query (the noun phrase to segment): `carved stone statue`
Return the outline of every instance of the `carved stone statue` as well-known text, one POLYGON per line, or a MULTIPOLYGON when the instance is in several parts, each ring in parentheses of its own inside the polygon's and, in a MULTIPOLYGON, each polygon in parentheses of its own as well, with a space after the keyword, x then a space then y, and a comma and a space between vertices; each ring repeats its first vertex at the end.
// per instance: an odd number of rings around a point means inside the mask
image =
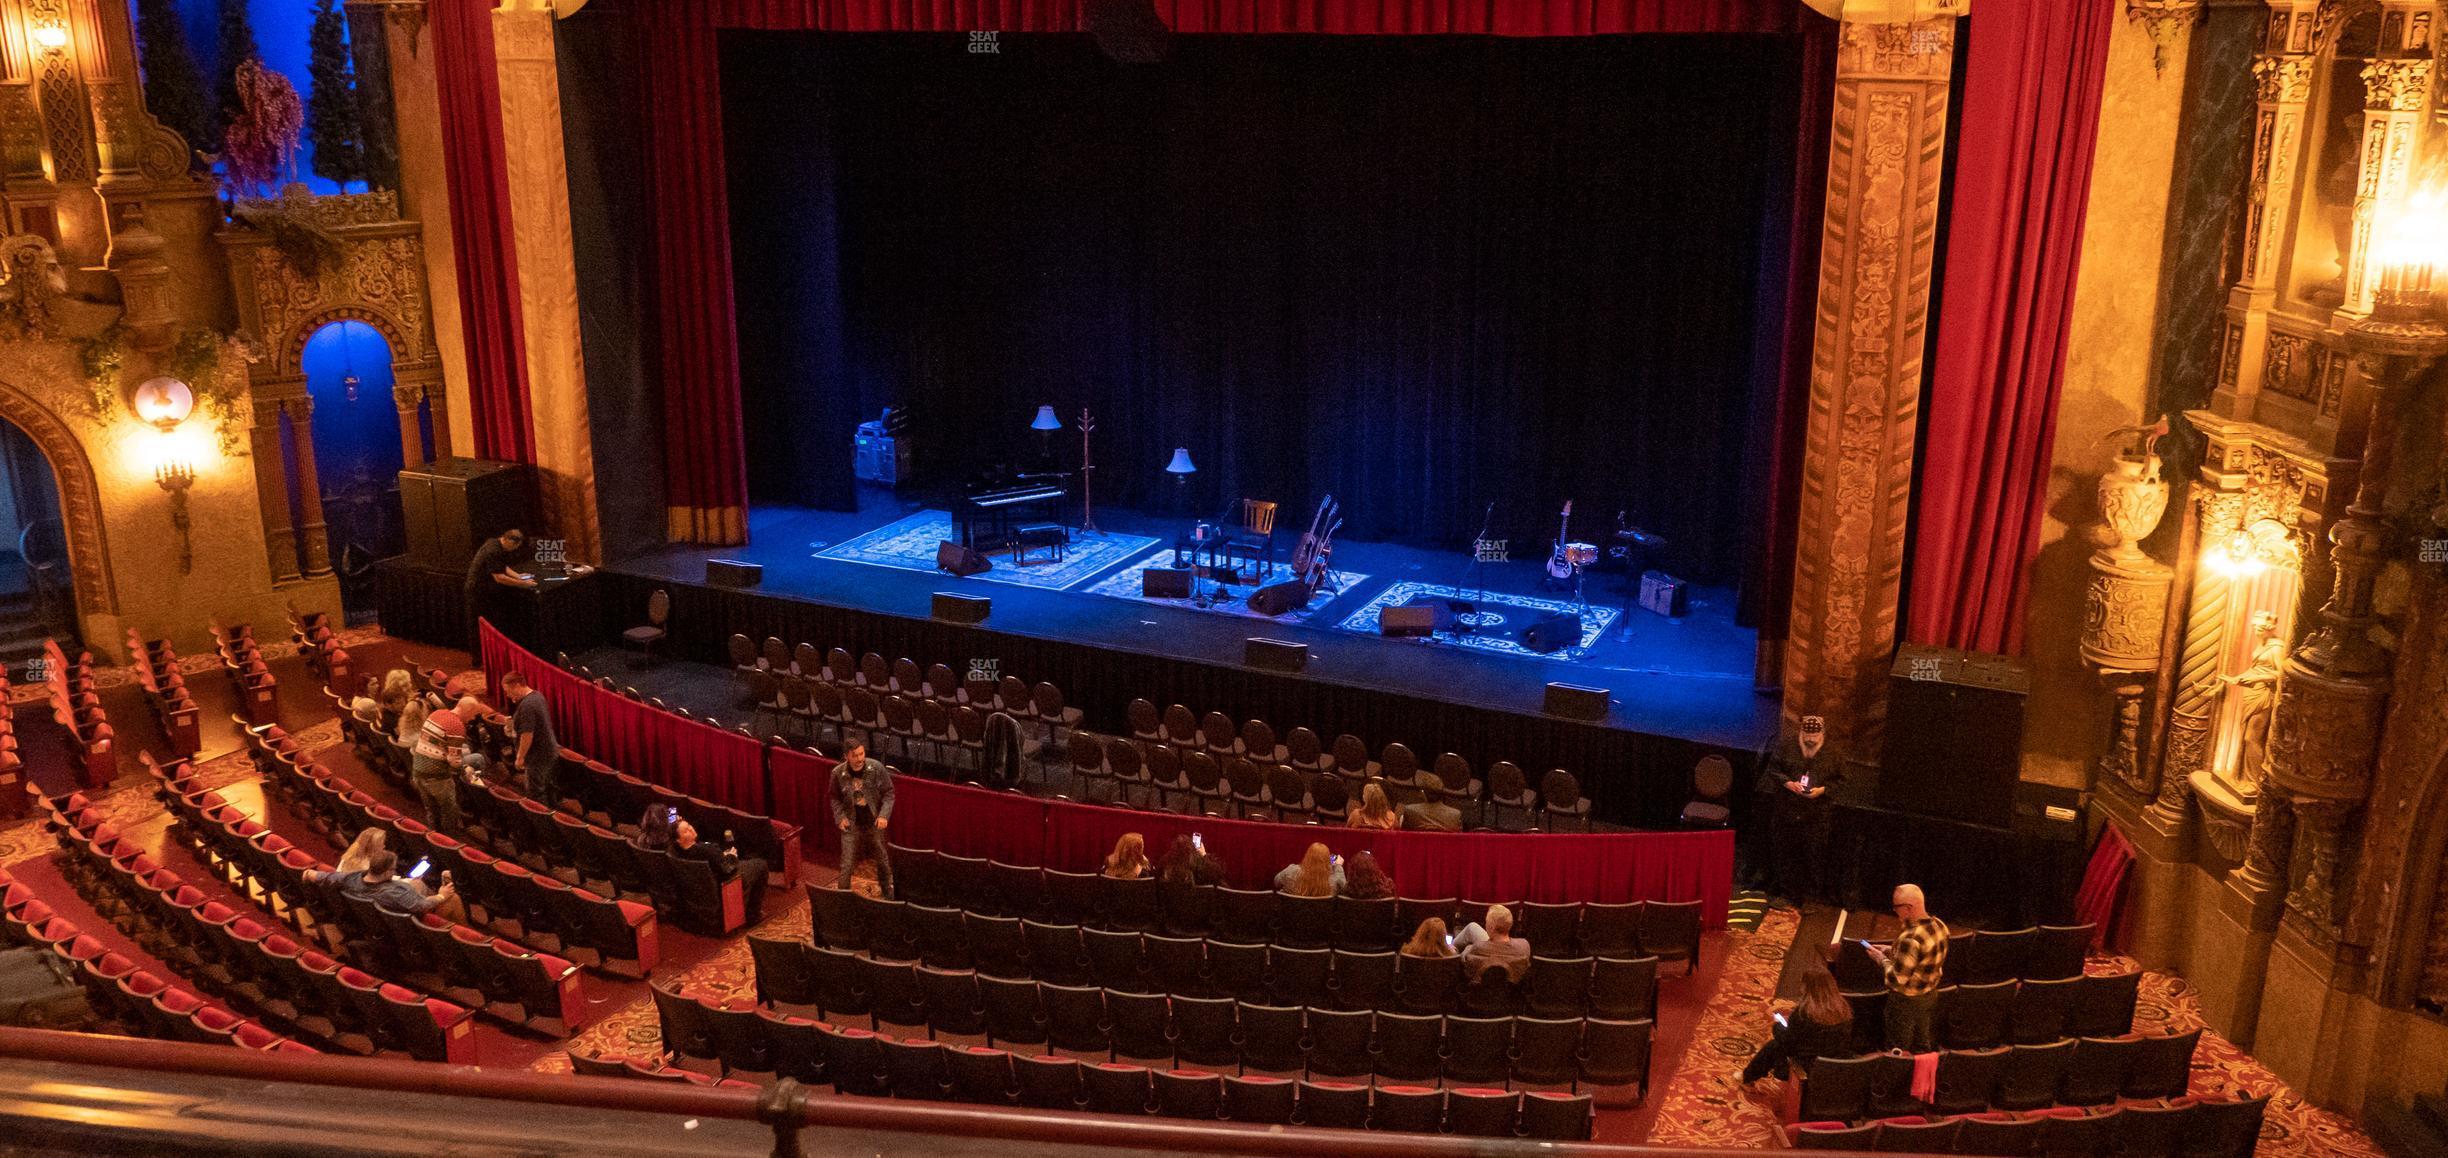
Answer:
POLYGON ((37 234, 21 234, 0 238, 0 329, 15 338, 51 338, 57 329, 56 308, 69 295, 65 272, 50 242, 37 234))
POLYGON ((2286 653, 2284 641, 2275 632, 2276 615, 2263 610, 2252 615, 2251 630, 2257 642, 2246 670, 2224 677, 2237 696, 2240 737, 2238 776, 2247 783, 2258 784, 2267 753, 2271 720, 2276 702, 2277 684, 2286 653))

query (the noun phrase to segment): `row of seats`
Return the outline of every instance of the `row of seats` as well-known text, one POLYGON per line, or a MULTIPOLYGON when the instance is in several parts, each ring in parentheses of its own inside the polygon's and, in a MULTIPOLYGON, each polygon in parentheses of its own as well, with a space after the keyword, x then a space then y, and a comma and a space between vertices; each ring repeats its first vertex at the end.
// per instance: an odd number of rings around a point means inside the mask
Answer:
POLYGON ((165 979, 116 952, 35 897, 33 890, 0 868, 0 945, 33 948, 50 953, 72 972, 94 1010, 128 1033, 167 1040, 227 1044, 273 1052, 312 1053, 316 1050, 205 1000, 172 979, 165 979))
MULTIPOLYGON (((2043 1044, 2064 1037, 2107 1037, 2129 1032, 2138 998, 2139 971, 2052 980, 1947 986, 1940 989, 1934 1023, 1939 1046, 1957 1049, 1983 1049, 2005 1044, 2043 1044)), ((1863 1053, 1888 1048, 1884 1029, 1885 989, 1845 993, 1854 1011, 1854 1045, 1863 1053)))
MULTIPOLYGON (((12 711, 0 711, 0 823, 23 815, 31 796, 17 737, 14 730, 12 711)), ((6 664, 0 662, 0 703, 14 703, 10 691, 6 664)))
POLYGON ((2249 1158, 2254 1155, 2269 1097, 2232 1095, 2220 1097, 2183 1097, 2121 1105, 2098 1110, 2068 1107, 2025 1113, 1989 1112, 1949 1117, 1912 1115, 1862 1123, 1810 1122, 1779 1128, 1784 1149, 2011 1156, 2015 1158, 2039 1154, 2085 1158, 2091 1156, 2213 1158, 2249 1158))
MULTIPOLYGON (((1370 1084, 1188 1069, 1160 1070, 1125 1062, 1085 1063, 1073 1057, 902 1038, 761 1010, 698 1001, 725 1073, 785 1075, 805 1084, 830 1084, 841 1094, 1061 1110, 1278 1125, 1583 1141, 1592 1135, 1593 1098, 1585 1094, 1370 1084)), ((704 1081, 710 1076, 657 1060, 572 1053, 573 1068, 579 1073, 704 1081)), ((666 1010, 691 999, 657 990, 658 1003, 666 1010)))
POLYGON ((638 822, 651 807, 670 807, 708 837, 730 831, 739 854, 766 862, 771 883, 785 887, 795 882, 802 858, 800 825, 692 796, 621 771, 563 744, 556 772, 556 788, 565 799, 543 803, 624 836, 635 833, 638 822))
POLYGON ((1933 1095, 1927 1101, 1913 1095, 1915 1059, 1901 1053, 1882 1053, 1853 1058, 1822 1058, 1812 1063, 1801 1083, 1798 1120, 1859 1120, 1919 1113, 1957 1114, 1988 1110, 2027 1111, 2062 1105, 2098 1106, 2124 1099, 2178 1098, 2189 1090, 2191 1058, 2201 1031, 2181 1034, 2161 1035, 2127 1034, 2110 1038, 2065 1038, 2051 1043, 1939 1052, 1933 1095))
POLYGON ((109 784, 117 775, 113 732, 95 685, 92 655, 82 651, 72 660, 53 639, 44 640, 43 677, 53 716, 64 732, 70 766, 76 769, 78 786, 94 789, 109 784))
MULTIPOLYGON (((1491 901, 1452 898, 1309 898, 1273 891, 1131 879, 1018 865, 930 850, 892 847, 897 892, 912 903, 1095 927, 1312 948, 1331 946, 1363 951, 1398 947, 1429 917, 1444 920, 1450 930, 1484 920, 1491 901)), ((1551 956, 1653 956, 1695 967, 1702 929, 1701 902, 1513 903, 1514 934, 1551 956)), ((845 925, 819 928, 829 943, 839 943, 856 932, 845 925)), ((846 912, 838 905, 817 907, 817 920, 846 912)))
POLYGON ((422 1060, 472 1062, 471 1011, 452 1001, 428 997, 348 966, 279 932, 268 914, 249 915, 214 900, 127 841, 78 795, 54 807, 51 824, 68 855, 62 874, 106 916, 113 916, 144 948, 289 1030, 347 1052, 370 1054, 389 1050, 422 1060))
MULTIPOLYGON (((937 969, 975 969, 988 975, 1194 997, 1230 997, 1292 1005, 1331 1005, 1348 1010, 1400 1010, 1418 1015, 1455 1011, 1488 1017, 1525 1011, 1547 1017, 1594 1015, 1618 1019, 1649 1018, 1656 1008, 1657 958, 1532 958, 1524 981, 1517 985, 1500 969, 1466 981, 1460 958, 1246 943, 1101 930, 925 908, 900 911, 878 908, 866 919, 868 956, 884 962, 920 961, 937 969), (888 922, 926 913, 880 937, 888 922)), ((840 945, 758 941, 773 946, 798 945, 821 984, 854 985, 848 960, 860 950, 840 945)), ((810 886, 811 900, 821 902, 836 891, 810 886)), ((843 893, 860 906, 896 905, 843 893)))
POLYGON ((246 624, 224 625, 216 619, 210 625, 218 657, 224 670, 229 676, 243 715, 250 724, 264 724, 277 722, 277 682, 252 632, 251 626, 246 624))
MULTIPOLYGON (((532 799, 490 774, 473 783, 461 782, 457 793, 465 828, 452 839, 462 843, 461 854, 476 853, 544 879, 610 898, 606 903, 651 904, 656 917, 709 937, 728 936, 761 917, 746 911, 744 884, 736 877, 719 878, 705 865, 639 847, 623 835, 532 799)), ((379 729, 344 711, 340 717, 344 734, 366 764, 403 793, 409 790, 409 752, 379 729)), ((341 832, 351 824, 346 796, 326 792, 302 794, 318 826, 341 832)), ((570 935, 551 925, 561 942, 594 949, 584 930, 604 921, 599 917, 570 935)), ((614 936, 614 959, 624 961, 637 938, 626 934, 614 936)), ((373 822, 375 810, 365 808, 361 820, 373 822)), ((288 780, 286 769, 275 774, 288 780)))
MULTIPOLYGON (((410 915, 303 879, 303 870, 330 871, 330 867, 249 818, 214 791, 195 786, 184 763, 156 766, 147 754, 144 761, 159 783, 158 793, 201 859, 240 891, 278 899, 303 931, 311 921, 340 933, 340 949, 375 972, 507 1021, 557 1035, 567 1034, 593 1017, 576 963, 432 914, 410 915)), ((422 853, 400 848, 404 840, 394 839, 394 850, 409 864, 422 853)))
MULTIPOLYGON (((2096 923, 2066 926, 2047 925, 2008 930, 1950 932, 1941 983, 1978 985, 2002 982, 2074 978, 2083 974, 2088 951, 2098 937, 2096 923)), ((1842 942, 1830 967, 1840 986, 1851 991, 1883 988, 1883 970, 1865 942, 1849 940, 1842 942)))
POLYGON ((201 749, 199 710, 186 686, 174 645, 167 639, 146 640, 136 629, 128 628, 125 639, 139 685, 146 694, 148 706, 175 756, 192 756, 201 749))
POLYGON ((931 702, 944 711, 965 707, 980 713, 1005 712, 1029 727, 1040 743, 1060 744, 1064 732, 1078 724, 1082 712, 1065 704, 1059 687, 1044 681, 1032 686, 1015 676, 996 676, 974 671, 962 678, 941 662, 922 670, 917 662, 906 657, 888 663, 880 653, 868 652, 854 662, 848 649, 836 647, 819 657, 818 649, 806 642, 788 649, 778 637, 767 637, 760 655, 743 635, 734 633, 729 642, 730 657, 743 685, 743 704, 763 710, 771 709, 813 720, 863 727, 880 718, 873 712, 863 713, 867 722, 845 719, 839 711, 852 706, 850 692, 898 699, 906 713, 914 718, 922 702, 931 702))
POLYGON ((338 692, 349 692, 350 656, 340 644, 327 614, 320 611, 301 612, 292 607, 286 610, 293 638, 312 675, 326 688, 338 692))
MULTIPOLYGON (((791 971, 791 958, 769 945, 758 957, 757 983, 760 1004, 811 1009, 828 1018, 866 1017, 875 1025, 924 1025, 932 1035, 983 1035, 990 1046, 1051 1046, 1064 1052, 1319 1077, 1374 1077, 1405 1081, 1587 1086, 1647 1092, 1654 1019, 1483 1017, 1335 1009, 1072 986, 853 957, 846 975, 815 968, 768 975, 766 963, 791 971)), ((691 1034, 666 1031, 666 1047, 686 1056, 704 1056, 691 1034)), ((826 953, 819 949, 800 960, 814 966, 826 953)))
MULTIPOLYGON (((651 906, 609 898, 495 857, 384 805, 319 763, 307 763, 295 740, 276 725, 246 729, 247 749, 264 776, 265 792, 340 846, 368 827, 384 827, 388 846, 405 865, 429 858, 434 874, 449 871, 471 918, 516 940, 615 976, 644 977, 659 958, 657 917, 651 906)), ((693 882, 686 894, 703 905, 720 906, 722 890, 708 866, 674 865, 693 882)))

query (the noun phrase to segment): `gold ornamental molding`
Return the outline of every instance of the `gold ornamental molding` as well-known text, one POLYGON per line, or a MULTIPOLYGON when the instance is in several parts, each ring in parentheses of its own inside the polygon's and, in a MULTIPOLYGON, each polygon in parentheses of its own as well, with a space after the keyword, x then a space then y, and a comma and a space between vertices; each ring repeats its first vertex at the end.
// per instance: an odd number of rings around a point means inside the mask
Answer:
POLYGON ((1882 24, 1905 23, 1969 15, 1971 0, 1804 0, 1805 5, 1829 18, 1849 23, 1882 24))
POLYGON ((2163 73, 2167 62, 2167 52, 2206 19, 2207 7, 2203 0, 2124 0, 2128 21, 2142 24, 2153 45, 2154 73, 2163 73))

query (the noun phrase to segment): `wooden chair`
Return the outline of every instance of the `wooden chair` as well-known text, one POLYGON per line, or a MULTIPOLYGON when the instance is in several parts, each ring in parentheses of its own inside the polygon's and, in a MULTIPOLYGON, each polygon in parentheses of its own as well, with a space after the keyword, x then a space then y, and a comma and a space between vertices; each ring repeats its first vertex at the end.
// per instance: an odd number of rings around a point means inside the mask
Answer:
POLYGON ((1577 780, 1571 773, 1556 768, 1543 777, 1540 791, 1545 800, 1543 827, 1548 831, 1590 832, 1590 802, 1581 796, 1577 780))
POLYGON ((1362 782, 1378 774, 1380 766, 1370 757, 1364 742, 1351 733, 1341 733, 1333 742, 1330 769, 1352 783, 1362 782))
POLYGON ((1258 574, 1261 579, 1271 575, 1274 563, 1272 534, 1277 507, 1275 502, 1243 498, 1239 505, 1239 530, 1227 534, 1224 546, 1229 555, 1250 557, 1258 563, 1258 574))
POLYGON ((647 663, 652 664, 656 647, 665 639, 670 612, 670 597, 666 589, 656 589, 650 596, 646 609, 647 623, 626 630, 622 635, 626 643, 639 647, 647 663))
POLYGON ((1161 741, 1163 734, 1160 712, 1152 702, 1144 698, 1134 698, 1126 708, 1126 721, 1133 739, 1145 742, 1161 741))

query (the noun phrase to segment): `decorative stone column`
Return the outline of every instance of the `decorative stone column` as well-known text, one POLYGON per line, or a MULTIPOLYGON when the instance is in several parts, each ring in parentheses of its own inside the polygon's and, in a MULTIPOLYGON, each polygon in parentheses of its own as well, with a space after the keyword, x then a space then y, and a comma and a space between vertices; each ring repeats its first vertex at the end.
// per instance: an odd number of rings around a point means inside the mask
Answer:
POLYGON ((2158 664, 2173 572, 2138 547, 2157 527, 2169 499, 2154 442, 2167 428, 2161 423, 2147 429, 2141 454, 2121 456, 2099 482, 2098 492, 2103 521, 2119 542, 2095 552, 2088 561, 2093 572, 2086 594, 2081 656, 2100 676, 2116 704, 2110 743, 2094 778, 2148 800, 2155 786, 2138 752, 2144 698, 2158 664))
POLYGON ((2373 249, 2374 228, 2382 208, 2402 202, 2420 146, 2433 69, 2430 22, 2433 0, 2381 0, 2380 42, 2371 61, 2360 71, 2365 90, 2363 148, 2351 218, 2351 243, 2344 262, 2343 300, 2335 315, 2340 323, 2370 316, 2380 275, 2373 249))
POLYGON ((285 456, 280 431, 282 410, 269 399, 258 398, 254 410, 255 422, 250 430, 251 456, 256 476, 256 490, 265 535, 267 556, 271 574, 276 585, 301 578, 296 533, 289 506, 285 456))
POLYGON ((1883 717, 1886 668, 1895 643, 1924 352, 1929 324, 1927 305, 1938 212, 1955 20, 1942 17, 1898 24, 1840 24, 1829 170, 1800 507, 1791 632, 1783 680, 1786 728, 1797 729, 1802 715, 1824 715, 1831 746, 1853 752, 1871 751, 1883 717))
POLYGON ((312 430, 313 401, 303 392, 278 402, 279 409, 289 417, 298 473, 302 521, 299 531, 305 550, 305 576, 311 579, 332 574, 326 522, 324 518, 312 430))
POLYGON ((2249 406, 2237 404, 2259 393, 2269 341, 2269 310, 2277 298, 2289 220, 2296 210, 2295 190, 2304 153, 2303 137, 2321 21, 2319 0, 2269 0, 2271 10, 2263 46, 2253 62, 2257 102, 2240 275, 2230 291, 2214 408, 2223 414, 2250 415, 2249 406))
POLYGON ((421 385, 394 381, 393 394, 397 414, 404 464, 411 469, 428 462, 419 410, 427 392, 421 385))
POLYGON ((555 11, 545 0, 507 0, 493 15, 510 194, 510 213, 518 274, 529 399, 546 534, 564 538, 570 562, 598 562, 600 553, 595 481, 571 221, 566 196, 568 181, 554 43, 555 11))
MULTIPOLYGON (((2212 567, 2192 566, 2192 586, 2171 698, 2172 705, 2153 812, 2158 822, 2171 828, 2183 824, 2191 809, 2191 777, 2207 767, 2212 714, 2217 702, 2216 688, 2229 614, 2230 580, 2212 567)), ((2223 544, 2241 528, 2244 508, 2243 476, 2226 470, 2215 456, 2201 465, 2188 543, 2223 544)), ((2231 860, 2241 855, 2241 846, 2231 842, 2218 845, 2219 854, 2231 860)), ((2213 831, 2214 843, 2223 838, 2213 831)))

